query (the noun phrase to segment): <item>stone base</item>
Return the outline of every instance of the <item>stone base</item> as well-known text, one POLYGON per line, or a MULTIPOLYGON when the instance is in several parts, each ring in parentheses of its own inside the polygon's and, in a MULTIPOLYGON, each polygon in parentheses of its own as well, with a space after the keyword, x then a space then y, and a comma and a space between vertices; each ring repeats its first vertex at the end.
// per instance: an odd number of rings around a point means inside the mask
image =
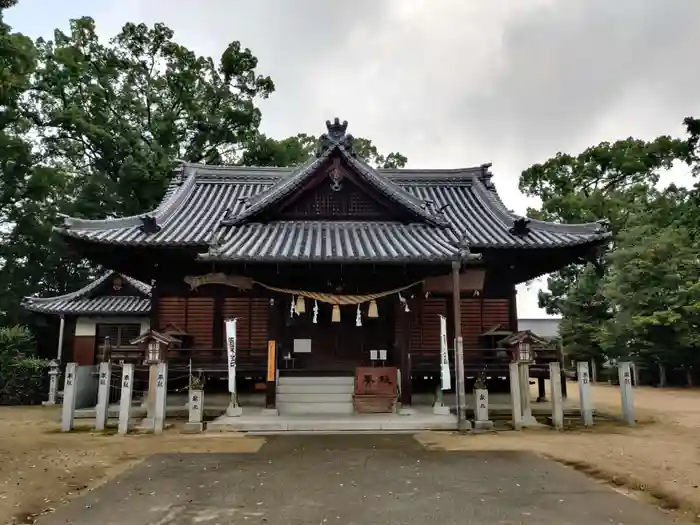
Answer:
POLYGON ((473 424, 473 430, 476 431, 487 431, 493 429, 494 425, 494 422, 489 420, 475 420, 473 424))
POLYGON ((402 416, 411 416, 416 414, 415 410, 411 407, 409 406, 405 406, 407 407, 400 407, 398 411, 398 414, 402 416))
POLYGON ((524 416, 522 422, 522 426, 525 427, 539 427, 544 426, 543 424, 538 422, 532 415, 528 415, 530 416, 524 416))
POLYGON ((226 410, 226 416, 233 417, 239 417, 242 415, 243 411, 241 406, 237 405, 229 404, 229 405, 226 410))
POLYGON ((457 422, 458 426, 458 432, 468 432, 472 430, 472 426, 469 420, 465 419, 464 418, 461 422, 459 421, 457 422))
POLYGON ((143 418, 140 422, 135 425, 134 428, 140 430, 153 430, 155 427, 155 422, 153 418, 143 418))
POLYGON ((276 408, 265 408, 261 410, 261 415, 266 416, 279 416, 279 410, 276 408))
POLYGON ((183 432, 190 434, 199 433, 203 432, 204 428, 204 423, 200 422, 187 422, 184 426, 183 432))
POLYGON ((58 404, 54 401, 43 401, 42 404, 44 406, 52 406, 58 404))
POLYGON ((449 406, 442 405, 442 404, 437 403, 433 405, 432 413, 436 415, 450 415, 450 410, 449 406))

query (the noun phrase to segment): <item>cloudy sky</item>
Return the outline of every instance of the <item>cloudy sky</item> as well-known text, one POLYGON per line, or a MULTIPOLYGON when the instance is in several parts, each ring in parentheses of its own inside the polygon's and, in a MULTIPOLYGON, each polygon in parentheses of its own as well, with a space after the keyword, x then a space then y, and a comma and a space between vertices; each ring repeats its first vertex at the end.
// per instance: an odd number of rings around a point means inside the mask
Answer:
MULTIPOLYGON (((496 185, 508 206, 522 213, 528 204, 516 189, 520 171, 561 151, 577 152, 594 143, 633 135, 642 138, 682 133, 681 119, 690 115, 700 116, 700 69, 697 65, 700 42, 700 0, 403 0, 165 0, 23 0, 7 14, 7 22, 28 35, 50 37, 54 27, 66 27, 68 19, 88 15, 96 19, 101 34, 110 38, 124 22, 163 22, 174 30, 179 41, 200 53, 218 57, 228 42, 238 39, 259 58, 259 72, 272 76, 278 91, 262 105, 264 132, 279 138, 300 132, 322 133, 325 120, 336 116, 349 121, 352 134, 371 138, 382 151, 399 151, 407 155, 411 167, 461 167, 492 162, 496 185)), ((535 303, 538 284, 519 293, 520 316, 544 316, 535 303)), ((688 182, 687 169, 678 169, 669 176, 678 182, 688 182)))

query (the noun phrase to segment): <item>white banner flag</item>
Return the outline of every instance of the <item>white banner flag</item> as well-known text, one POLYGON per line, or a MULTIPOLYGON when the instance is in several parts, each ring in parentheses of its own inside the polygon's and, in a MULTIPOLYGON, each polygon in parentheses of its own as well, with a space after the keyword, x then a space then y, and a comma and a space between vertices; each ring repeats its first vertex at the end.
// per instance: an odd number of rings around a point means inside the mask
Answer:
POLYGON ((447 340, 447 329, 446 318, 440 314, 440 339, 441 361, 441 378, 442 390, 451 390, 451 379, 449 362, 447 340))
POLYGON ((236 336, 237 318, 225 320, 225 329, 227 348, 228 375, 229 383, 229 393, 236 394, 236 358, 237 334, 236 336))

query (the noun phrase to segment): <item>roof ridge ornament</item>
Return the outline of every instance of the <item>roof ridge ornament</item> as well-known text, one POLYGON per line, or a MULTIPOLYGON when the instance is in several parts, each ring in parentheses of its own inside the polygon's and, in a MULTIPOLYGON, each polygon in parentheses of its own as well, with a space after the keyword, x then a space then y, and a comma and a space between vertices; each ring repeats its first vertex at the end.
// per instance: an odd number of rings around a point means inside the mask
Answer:
POLYGON ((162 228, 160 224, 158 224, 157 218, 150 214, 148 214, 140 217, 139 218, 142 224, 141 223, 140 230, 147 234, 151 234, 158 233, 162 228))
POLYGON ((524 236, 530 233, 529 222, 530 224, 530 219, 526 217, 521 217, 514 218, 512 226, 509 230, 510 233, 517 236, 524 236))
POLYGON ((595 230, 595 233, 607 233, 611 231, 610 228, 610 220, 608 219, 601 219, 594 222, 598 225, 595 230))
POLYGON ((326 123, 327 133, 323 134, 319 137, 316 152, 316 157, 322 157, 327 151, 336 146, 341 146, 350 155, 354 157, 357 156, 354 150, 354 137, 350 134, 346 134, 348 123, 347 119, 341 122, 339 118, 335 117, 333 121, 327 120, 326 123))

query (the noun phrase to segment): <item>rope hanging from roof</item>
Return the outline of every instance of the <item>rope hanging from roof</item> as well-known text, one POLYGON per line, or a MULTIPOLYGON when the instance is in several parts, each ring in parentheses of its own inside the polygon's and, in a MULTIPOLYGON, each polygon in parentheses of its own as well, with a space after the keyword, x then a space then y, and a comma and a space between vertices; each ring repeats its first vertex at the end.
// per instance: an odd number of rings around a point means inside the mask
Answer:
POLYGON ((386 291, 369 294, 354 294, 350 295, 316 292, 283 288, 279 288, 256 281, 252 281, 256 284, 268 290, 280 293, 311 299, 333 305, 357 305, 399 293, 424 282, 421 280, 402 287, 386 291))

